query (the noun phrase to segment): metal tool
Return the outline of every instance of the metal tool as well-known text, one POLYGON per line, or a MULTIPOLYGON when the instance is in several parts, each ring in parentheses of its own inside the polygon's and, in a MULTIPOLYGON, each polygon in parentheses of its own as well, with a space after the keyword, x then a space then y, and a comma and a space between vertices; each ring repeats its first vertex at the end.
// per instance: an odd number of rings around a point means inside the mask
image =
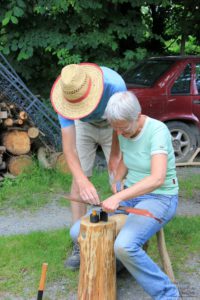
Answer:
MULTIPOLYGON (((120 206, 116 209, 119 210, 120 210, 126 213, 129 213, 143 216, 152 218, 156 220, 160 223, 162 223, 162 220, 156 217, 150 212, 148 210, 135 208, 133 207, 120 206)), ((92 205, 92 204, 78 199, 72 198, 70 194, 63 194, 62 197, 70 201, 80 203, 84 203, 90 205, 92 205)), ((92 206, 102 207, 102 203, 95 205, 92 206)))

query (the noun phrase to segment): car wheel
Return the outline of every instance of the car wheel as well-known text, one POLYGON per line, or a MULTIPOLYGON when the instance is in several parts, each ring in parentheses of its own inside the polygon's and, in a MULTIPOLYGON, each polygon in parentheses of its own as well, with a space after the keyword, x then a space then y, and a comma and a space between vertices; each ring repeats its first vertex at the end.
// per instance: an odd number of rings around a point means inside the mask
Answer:
POLYGON ((187 162, 191 157, 194 153, 197 148, 197 138, 196 136, 194 127, 193 127, 181 122, 170 122, 166 124, 168 127, 170 131, 172 138, 172 142, 174 150, 176 161, 176 163, 183 162, 187 162))

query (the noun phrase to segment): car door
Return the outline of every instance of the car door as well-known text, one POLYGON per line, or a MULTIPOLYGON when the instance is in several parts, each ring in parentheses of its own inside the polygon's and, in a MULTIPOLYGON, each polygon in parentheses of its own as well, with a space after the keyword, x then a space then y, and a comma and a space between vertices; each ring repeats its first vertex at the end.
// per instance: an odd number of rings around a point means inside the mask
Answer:
POLYGON ((192 66, 191 62, 186 64, 181 64, 179 70, 179 72, 177 72, 176 76, 170 83, 168 87, 167 113, 169 119, 181 119, 186 120, 193 119, 192 114, 193 114, 192 109, 191 87, 192 85, 192 66))
POLYGON ((193 113, 198 120, 198 124, 200 129, 200 60, 196 62, 193 67, 194 67, 194 84, 192 94, 192 109, 193 113))

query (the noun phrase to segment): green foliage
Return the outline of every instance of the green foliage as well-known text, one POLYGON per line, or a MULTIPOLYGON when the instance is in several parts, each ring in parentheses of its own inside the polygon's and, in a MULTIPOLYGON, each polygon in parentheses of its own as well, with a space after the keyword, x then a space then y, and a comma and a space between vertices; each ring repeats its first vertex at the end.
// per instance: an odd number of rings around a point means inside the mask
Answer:
POLYGON ((198 53, 199 32, 198 27, 198 1, 155 0, 139 0, 135 1, 127 0, 98 1, 90 0, 39 0, 35 1, 11 0, 1 0, 0 21, 2 25, 0 31, 0 51, 9 56, 9 60, 18 73, 23 77, 34 92, 41 92, 43 97, 47 97, 53 82, 60 72, 61 67, 67 64, 89 61, 108 66, 120 72, 125 71, 129 66, 149 55, 161 54, 178 53, 176 49, 169 47, 169 41, 176 40, 183 51, 186 43, 187 53, 198 53))

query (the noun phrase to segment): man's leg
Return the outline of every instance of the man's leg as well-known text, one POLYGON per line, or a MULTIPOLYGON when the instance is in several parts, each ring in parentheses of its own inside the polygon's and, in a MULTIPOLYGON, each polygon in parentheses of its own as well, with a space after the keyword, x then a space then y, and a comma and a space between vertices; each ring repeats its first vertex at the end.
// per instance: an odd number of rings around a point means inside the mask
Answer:
POLYGON ((99 131, 99 145, 101 146, 106 159, 107 164, 108 164, 110 156, 112 141, 112 137, 113 129, 109 126, 105 128, 100 128, 99 131))
MULTIPOLYGON (((76 131, 76 144, 78 153, 82 168, 84 172, 87 177, 91 177, 94 164, 97 146, 97 140, 96 142, 97 133, 97 129, 93 126, 89 124, 79 121, 75 121, 76 131)), ((80 256, 78 243, 74 239, 70 230, 70 234, 74 242, 73 250, 71 255, 65 262, 65 266, 73 270, 78 269, 80 264, 80 256)), ((86 214, 87 208, 86 204, 71 202, 72 218, 74 224, 76 224, 81 217, 86 214)), ((71 194, 73 198, 79 198, 79 191, 77 186, 75 180, 73 180, 71 190, 71 194)), ((72 228, 75 226, 73 225, 72 228)))

